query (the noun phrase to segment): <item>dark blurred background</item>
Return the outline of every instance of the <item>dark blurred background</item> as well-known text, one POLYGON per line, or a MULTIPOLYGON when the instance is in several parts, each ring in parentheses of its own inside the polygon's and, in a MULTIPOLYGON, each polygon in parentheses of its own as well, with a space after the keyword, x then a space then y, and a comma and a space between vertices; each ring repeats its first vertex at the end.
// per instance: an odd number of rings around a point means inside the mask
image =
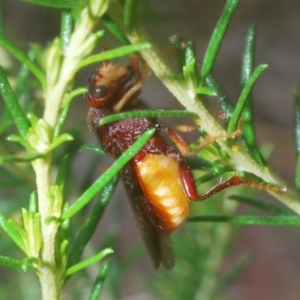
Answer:
MULTIPOLYGON (((227 33, 214 68, 214 74, 235 103, 239 94, 241 58, 245 35, 249 26, 253 24, 257 25, 256 64, 266 63, 270 66, 263 74, 256 85, 254 93, 255 126, 259 144, 274 144, 274 150, 270 159, 273 167, 290 185, 294 185, 295 157, 293 134, 293 88, 300 80, 300 0, 276 0, 241 0, 227 33)), ((287 228, 253 226, 244 230, 237 242, 237 251, 242 252, 251 249, 256 255, 255 262, 230 289, 229 295, 236 299, 293 300, 300 299, 300 267, 299 250, 300 246, 298 230, 287 228)), ((215 0, 138 0, 137 8, 140 21, 152 40, 160 46, 167 44, 167 38, 175 33, 181 35, 184 40, 194 39, 199 60, 201 61, 210 36, 223 8, 225 1, 215 0)), ((37 42, 45 45, 58 34, 60 20, 56 9, 40 7, 14 0, 2 0, 3 12, 7 35, 24 50, 28 50, 28 42, 37 42)), ((143 91, 143 97, 151 107, 172 107, 175 101, 169 93, 152 75, 143 91)), ((80 98, 74 105, 70 121, 85 124, 87 108, 80 98)), ((90 70, 86 70, 78 80, 78 85, 84 85, 90 70)), ((87 140, 93 141, 93 137, 87 132, 87 140)), ((107 35, 104 42, 113 43, 107 35)), ((130 288, 126 299, 130 299, 130 288)))

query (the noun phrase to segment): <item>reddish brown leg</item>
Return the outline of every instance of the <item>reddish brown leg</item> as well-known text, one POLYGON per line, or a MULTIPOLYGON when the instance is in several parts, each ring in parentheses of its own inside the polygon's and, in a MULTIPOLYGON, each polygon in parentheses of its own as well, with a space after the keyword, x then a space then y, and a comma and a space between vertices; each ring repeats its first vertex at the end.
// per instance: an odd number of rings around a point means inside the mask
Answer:
POLYGON ((279 194, 284 194, 286 190, 284 189, 280 189, 274 186, 267 184, 260 183, 253 180, 248 179, 244 179, 238 176, 239 175, 234 175, 227 180, 223 182, 221 182, 216 185, 210 190, 202 195, 198 194, 193 175, 190 169, 183 159, 182 161, 179 161, 179 166, 180 170, 179 171, 182 182, 186 193, 188 197, 191 201, 201 201, 205 200, 222 191, 230 187, 241 185, 245 185, 249 187, 276 193, 279 194))
POLYGON ((197 199, 190 199, 193 201, 200 201, 205 200, 222 191, 227 188, 244 184, 244 180, 240 177, 236 175, 233 175, 232 177, 225 181, 220 183, 215 186, 210 190, 204 194, 203 195, 199 195, 199 198, 197 199))
POLYGON ((120 101, 119 101, 115 104, 113 108, 114 112, 119 112, 125 107, 128 102, 135 98, 144 84, 146 79, 150 75, 150 71, 149 67, 145 63, 143 67, 144 71, 143 74, 141 74, 139 65, 139 61, 137 57, 133 55, 131 57, 130 55, 131 67, 133 68, 136 80, 137 80, 126 92, 120 101))
POLYGON ((137 81, 141 80, 142 76, 140 68, 139 60, 137 56, 133 55, 130 55, 130 64, 133 69, 135 73, 134 74, 137 81))
MULTIPOLYGON (((186 163, 184 159, 181 155, 174 155, 174 158, 178 161, 179 165, 179 171, 182 183, 186 193, 188 197, 191 201, 200 201, 205 200, 214 195, 230 187, 237 186, 242 184, 254 188, 274 192, 282 195, 285 191, 284 189, 280 189, 274 186, 257 182, 253 180, 249 179, 244 179, 238 176, 239 175, 234 175, 227 180, 216 185, 210 190, 203 195, 199 195, 197 189, 193 175, 189 167, 186 163)), ((226 137, 233 138, 240 133, 240 128, 230 136, 222 135, 215 137, 209 137, 194 150, 190 150, 188 146, 180 135, 173 131, 169 128, 162 128, 162 130, 166 132, 179 149, 183 156, 192 155, 198 152, 206 147, 217 139, 226 137)))
POLYGON ((170 130, 178 132, 185 132, 185 133, 189 132, 193 132, 195 131, 197 127, 192 125, 173 125, 169 127, 170 129, 170 130))
POLYGON ((189 156, 197 154, 199 152, 207 147, 214 142, 219 139, 228 138, 233 139, 241 133, 241 129, 239 128, 233 133, 229 135, 225 134, 221 134, 217 136, 208 136, 194 149, 190 149, 189 147, 181 136, 169 128, 165 127, 166 128, 162 128, 162 131, 165 131, 178 148, 182 155, 185 156, 189 156))
POLYGON ((236 175, 233 176, 229 179, 216 185, 209 191, 203 195, 199 195, 197 189, 193 175, 189 167, 183 159, 179 158, 179 172, 183 186, 188 197, 191 201, 203 201, 227 188, 234 186, 236 186, 244 183, 243 179, 236 175))

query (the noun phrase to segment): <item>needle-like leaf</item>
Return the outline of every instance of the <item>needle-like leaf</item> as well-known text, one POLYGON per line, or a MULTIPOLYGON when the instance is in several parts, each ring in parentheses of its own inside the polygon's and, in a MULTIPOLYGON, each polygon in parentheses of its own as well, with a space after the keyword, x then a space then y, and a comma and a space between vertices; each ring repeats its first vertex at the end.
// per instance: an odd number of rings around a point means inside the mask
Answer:
POLYGON ((94 183, 79 199, 64 212, 61 218, 65 220, 71 217, 84 207, 84 206, 90 202, 93 197, 111 181, 113 177, 117 175, 117 174, 126 163, 139 151, 150 137, 155 133, 155 129, 150 129, 141 135, 141 137, 128 149, 121 155, 117 161, 115 161, 113 165, 97 180, 94 183))

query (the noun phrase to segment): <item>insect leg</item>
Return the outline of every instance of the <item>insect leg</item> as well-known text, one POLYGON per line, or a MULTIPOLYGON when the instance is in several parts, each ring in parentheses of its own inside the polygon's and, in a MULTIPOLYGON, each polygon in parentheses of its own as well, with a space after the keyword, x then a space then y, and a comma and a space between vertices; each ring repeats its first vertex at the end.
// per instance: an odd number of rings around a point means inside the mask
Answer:
POLYGON ((183 157, 189 155, 193 155, 197 153, 206 147, 219 138, 234 138, 240 133, 240 129, 239 129, 229 136, 225 135, 220 135, 216 137, 207 137, 195 150, 191 150, 181 136, 169 128, 162 128, 162 131, 165 131, 176 145, 180 151, 180 153, 177 153, 170 151, 169 155, 174 157, 178 161, 179 167, 179 171, 182 183, 186 193, 188 197, 191 201, 201 201, 205 200, 214 195, 230 187, 241 185, 245 185, 254 188, 282 194, 286 191, 285 190, 271 185, 258 182, 254 180, 249 179, 245 179, 237 175, 234 175, 227 180, 216 185, 210 190, 203 195, 199 195, 197 189, 193 175, 189 167, 183 157))
POLYGON ((261 183, 251 179, 245 179, 237 175, 234 175, 227 180, 219 183, 210 190, 203 195, 199 195, 197 189, 193 175, 189 167, 183 158, 178 160, 179 166, 179 172, 184 189, 188 197, 192 201, 201 201, 205 200, 222 191, 230 187, 241 185, 245 185, 249 187, 276 193, 279 194, 285 194, 285 189, 279 188, 275 186, 268 184, 261 183))
POLYGON ((172 156, 178 161, 179 167, 179 172, 182 183, 186 194, 191 201, 203 201, 227 188, 238 185, 243 184, 249 185, 253 187, 254 182, 247 182, 240 177, 236 175, 233 176, 227 180, 216 185, 209 191, 202 195, 199 195, 195 181, 194 177, 190 168, 187 164, 182 155, 179 153, 176 154, 170 153, 170 156, 172 156))
POLYGON ((180 152, 181 152, 183 156, 191 156, 196 154, 207 147, 214 142, 219 139, 221 139, 228 138, 233 139, 241 133, 241 129, 239 128, 234 132, 232 134, 228 135, 226 133, 215 136, 208 136, 194 149, 190 149, 189 147, 182 137, 177 133, 171 129, 167 127, 162 127, 161 130, 167 133, 170 138, 178 148, 180 152))
POLYGON ((147 78, 150 74, 150 70, 148 66, 144 62, 144 70, 143 74, 141 74, 139 65, 139 61, 137 57, 132 55, 130 58, 131 64, 131 66, 134 71, 136 82, 130 87, 119 101, 115 104, 113 108, 114 112, 120 112, 125 107, 127 103, 136 98, 145 82, 147 78))

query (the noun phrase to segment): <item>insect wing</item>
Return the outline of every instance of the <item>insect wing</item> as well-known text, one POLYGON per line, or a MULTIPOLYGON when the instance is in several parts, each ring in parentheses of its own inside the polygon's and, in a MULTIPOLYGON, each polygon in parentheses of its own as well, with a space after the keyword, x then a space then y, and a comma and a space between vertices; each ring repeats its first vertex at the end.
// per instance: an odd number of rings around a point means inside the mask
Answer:
POLYGON ((161 224, 158 213, 150 202, 145 196, 136 176, 135 170, 132 162, 130 162, 122 169, 121 173, 123 180, 133 211, 144 242, 148 250, 154 264, 155 268, 159 267, 160 263, 167 269, 173 268, 175 261, 171 242, 168 231, 159 224, 161 224))

